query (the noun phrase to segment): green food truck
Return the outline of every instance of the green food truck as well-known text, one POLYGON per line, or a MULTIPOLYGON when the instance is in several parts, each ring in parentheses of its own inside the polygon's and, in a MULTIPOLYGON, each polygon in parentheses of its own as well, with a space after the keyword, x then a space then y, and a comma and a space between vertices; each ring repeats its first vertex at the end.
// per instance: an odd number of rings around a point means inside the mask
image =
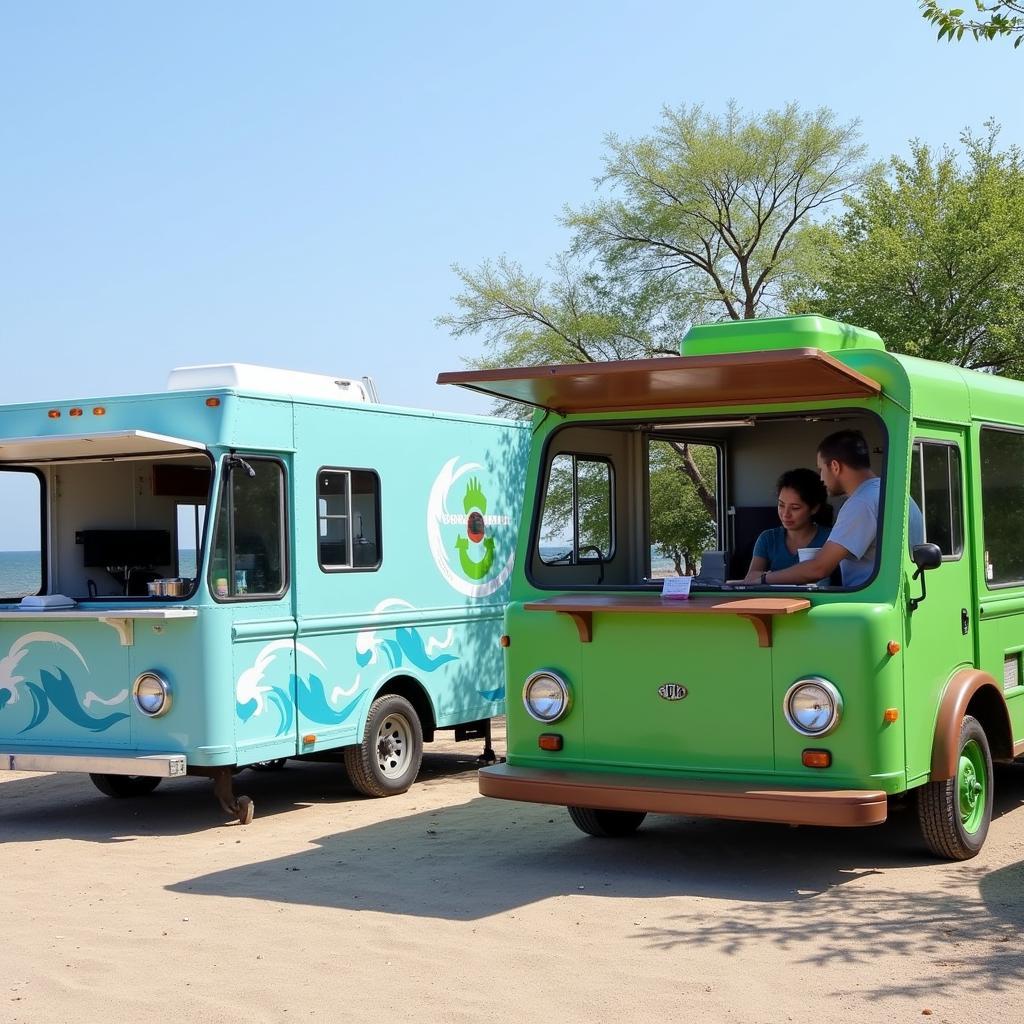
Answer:
POLYGON ((981 850, 992 814, 993 764, 1024 755, 1024 543, 1018 518, 1024 509, 1024 382, 887 352, 879 335, 814 315, 694 326, 677 358, 443 373, 439 380, 536 407, 531 457, 504 637, 508 708, 508 762, 481 770, 480 791, 492 797, 565 805, 578 828, 597 836, 630 835, 650 812, 812 825, 863 826, 885 821, 890 798, 914 791, 923 839, 938 856, 965 860, 981 850), (835 538, 789 555, 797 568, 774 570, 764 559, 763 537, 791 524, 780 475, 796 466, 806 479, 814 465, 831 493, 818 514, 835 513, 835 538), (701 554, 658 561, 694 522, 704 531, 701 554), (855 507, 873 488, 870 537, 849 540, 855 507), (836 456, 826 440, 856 438, 857 459, 836 456), (867 489, 841 486, 851 472, 867 489))

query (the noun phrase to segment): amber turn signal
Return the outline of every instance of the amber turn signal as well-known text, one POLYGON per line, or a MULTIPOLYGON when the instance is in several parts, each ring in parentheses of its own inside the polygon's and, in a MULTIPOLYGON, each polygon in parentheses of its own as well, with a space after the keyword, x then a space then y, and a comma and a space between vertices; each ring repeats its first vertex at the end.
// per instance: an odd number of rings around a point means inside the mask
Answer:
POLYGON ((218 407, 221 403, 219 398, 215 397, 208 397, 205 401, 205 406, 212 408, 218 407))
POLYGON ((500 647, 505 648, 509 648, 511 641, 510 635, 501 635, 499 639, 499 643, 500 647))
POLYGON ((69 410, 69 416, 74 417, 79 417, 83 415, 83 411, 80 407, 74 407, 69 410))
POLYGON ((92 409, 93 415, 100 416, 105 415, 106 411, 105 407, 101 406, 97 406, 92 409))
POLYGON ((895 641, 890 641, 887 645, 887 651, 890 656, 896 655, 902 649, 899 643, 895 641))
POLYGON ((61 414, 59 410, 51 409, 47 414, 49 418, 54 419, 60 418, 61 414))
POLYGON ((540 735, 538 739, 538 744, 541 749, 551 751, 559 751, 563 749, 563 738, 561 734, 546 733, 540 735))
POLYGON ((828 768, 831 764, 831 754, 829 750, 813 749, 807 749, 802 752, 802 763, 805 767, 814 768, 828 768))
POLYGON ((890 724, 896 722, 899 717, 899 710, 896 708, 887 708, 883 714, 883 721, 890 724))
POLYGON ((302 741, 304 745, 310 745, 315 743, 316 739, 316 734, 307 734, 302 737, 302 741))

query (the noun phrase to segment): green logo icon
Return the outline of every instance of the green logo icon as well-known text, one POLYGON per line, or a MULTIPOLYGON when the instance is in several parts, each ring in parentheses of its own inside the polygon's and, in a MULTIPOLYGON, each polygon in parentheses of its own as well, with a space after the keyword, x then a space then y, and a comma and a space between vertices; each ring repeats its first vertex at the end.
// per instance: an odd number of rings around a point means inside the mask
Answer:
POLYGON ((484 517, 487 509, 487 499, 477 478, 471 478, 468 482, 463 502, 464 510, 467 516, 465 536, 459 536, 455 543, 459 556, 461 570, 470 579, 477 581, 484 579, 491 570, 495 557, 495 543, 493 538, 486 536, 486 525, 484 517), (470 541, 475 545, 483 544, 483 555, 478 561, 470 555, 470 541))

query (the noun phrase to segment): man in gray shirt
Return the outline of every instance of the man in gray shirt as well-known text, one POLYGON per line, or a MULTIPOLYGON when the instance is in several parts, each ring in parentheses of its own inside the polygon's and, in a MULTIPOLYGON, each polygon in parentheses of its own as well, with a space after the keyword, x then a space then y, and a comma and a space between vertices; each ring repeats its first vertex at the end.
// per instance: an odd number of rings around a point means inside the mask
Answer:
MULTIPOLYGON (((856 587, 865 584, 874 572, 880 488, 881 480, 870 467, 870 449, 864 436, 859 430, 842 430, 828 436, 818 445, 817 462, 819 473, 830 495, 847 497, 827 540, 814 558, 785 569, 762 573, 761 582, 770 584, 813 583, 830 577, 836 567, 840 568, 844 587, 856 587)), ((923 536, 923 524, 918 506, 911 500, 909 511, 910 544, 920 543, 923 536)))

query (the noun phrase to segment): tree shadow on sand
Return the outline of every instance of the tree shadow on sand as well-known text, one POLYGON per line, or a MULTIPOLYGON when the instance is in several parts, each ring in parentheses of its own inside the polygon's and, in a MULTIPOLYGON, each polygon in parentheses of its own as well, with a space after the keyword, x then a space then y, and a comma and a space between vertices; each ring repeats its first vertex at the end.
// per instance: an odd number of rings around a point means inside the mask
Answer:
MULTIPOLYGON (((648 929, 640 937, 648 946, 665 951, 682 944, 741 959, 750 950, 768 945, 795 953, 809 971, 841 964, 865 967, 858 989, 835 995, 932 996, 1019 991, 1024 978, 1024 954, 1019 937, 1024 929, 1024 860, 991 871, 984 867, 984 852, 978 861, 956 864, 937 862, 928 875, 927 886, 893 888, 883 883, 832 888, 825 898, 779 903, 768 916, 762 907, 743 903, 726 915, 709 916, 697 910, 674 916, 671 926, 648 929), (931 962, 916 979, 898 978, 881 966, 883 959, 905 956, 931 962)), ((994 829, 1021 827, 1024 790, 1024 766, 1001 770, 994 829)))
MULTIPOLYGON (((332 834, 316 840, 316 849, 200 876, 171 886, 172 891, 453 920, 476 920, 554 897, 594 895, 636 899, 695 897, 735 901, 727 919, 706 919, 698 909, 679 917, 672 927, 640 932, 638 938, 657 948, 696 943, 737 955, 752 941, 808 946, 807 963, 826 963, 837 957, 867 963, 878 949, 919 948, 922 941, 940 944, 944 929, 956 929, 970 941, 999 943, 1000 951, 1010 952, 1000 937, 1024 923, 1011 894, 1016 875, 994 883, 982 868, 938 863, 922 848, 912 807, 896 805, 888 823, 872 829, 834 830, 652 816, 636 836, 622 840, 594 840, 575 831, 563 809, 480 799, 332 834), (879 884, 856 885, 872 873, 934 864, 925 893, 879 893, 879 884), (957 891, 981 885, 984 896, 970 898, 957 891)), ((996 828, 1013 827, 1024 790, 1023 778, 1001 800, 996 828)))

